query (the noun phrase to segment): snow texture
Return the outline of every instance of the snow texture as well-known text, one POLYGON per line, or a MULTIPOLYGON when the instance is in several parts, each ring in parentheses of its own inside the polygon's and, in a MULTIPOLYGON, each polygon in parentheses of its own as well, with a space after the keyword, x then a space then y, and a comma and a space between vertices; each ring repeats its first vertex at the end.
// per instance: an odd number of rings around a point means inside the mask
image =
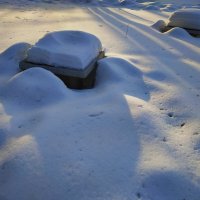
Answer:
POLYGON ((166 34, 167 34, 176 38, 182 39, 180 38, 185 39, 192 37, 191 36, 187 31, 181 28, 177 27, 176 27, 174 28, 173 28, 165 33, 166 34))
POLYGON ((151 26, 152 28, 161 32, 163 32, 165 29, 166 25, 167 25, 165 21, 161 20, 159 20, 151 26))
POLYGON ((63 82, 59 79, 52 73, 48 71, 41 68, 32 68, 27 70, 26 70, 17 74, 10 79, 5 85, 0 94, 2 98, 5 102, 14 101, 17 105, 21 107, 25 107, 27 109, 33 109, 33 107, 39 107, 53 103, 60 100, 61 99, 65 96, 67 92, 66 87, 63 82))
POLYGON ((31 47, 31 45, 27 43, 16 43, 6 50, 0 55, 0 85, 2 86, 4 82, 5 82, 10 78, 16 74, 18 71, 19 73, 19 62, 25 59, 27 54, 27 50, 31 47))
POLYGON ((79 31, 60 31, 58 32, 48 33, 41 39, 31 48, 28 51, 26 60, 30 62, 40 64, 44 64, 56 67, 64 67, 79 70, 83 70, 88 67, 89 64, 98 56, 100 51, 102 50, 102 46, 100 41, 98 38, 91 34, 79 31))
POLYGON ((183 9, 175 12, 170 16, 168 25, 174 27, 179 27, 191 29, 198 30, 200 30, 200 9, 183 9))
MULTIPOLYGON (((64 200, 199 200, 200 194, 200 50, 200 38, 193 37, 181 28, 175 28, 163 34, 156 30, 162 27, 162 21, 153 26, 158 20, 166 21, 174 10, 184 7, 190 8, 199 6, 199 0, 158 0, 150 1, 142 0, 121 2, 126 6, 119 5, 119 1, 97 1, 93 2, 77 1, 73 4, 63 0, 58 1, 24 0, 0 0, 0 32, 1 36, 0 45, 0 108, 0 200, 64 200), (30 69, 23 72, 19 72, 19 62, 25 58, 28 49, 48 32, 62 31, 63 30, 76 30, 90 33, 97 36, 105 47, 107 58, 99 60, 95 88, 88 90, 72 90, 68 88, 55 76, 51 72, 38 68, 30 69)), ((59 41, 66 41, 59 36, 59 41)), ((48 43, 44 47, 51 47, 48 43)))

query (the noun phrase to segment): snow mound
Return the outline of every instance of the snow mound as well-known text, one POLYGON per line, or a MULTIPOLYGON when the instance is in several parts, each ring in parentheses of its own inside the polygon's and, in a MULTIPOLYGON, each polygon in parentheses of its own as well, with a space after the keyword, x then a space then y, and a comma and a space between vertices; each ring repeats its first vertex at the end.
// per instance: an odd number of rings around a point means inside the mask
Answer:
POLYGON ((159 10, 161 9, 157 6, 153 5, 148 5, 144 8, 147 10, 159 10))
POLYGON ((145 186, 146 184, 147 191, 149 195, 149 199, 160 200, 160 199, 165 200, 189 199, 198 200, 199 198, 200 192, 198 186, 192 181, 188 179, 185 175, 180 173, 181 172, 173 171, 164 171, 166 172, 160 171, 154 171, 144 182, 145 186))
POLYGON ((26 43, 18 43, 13 45, 0 54, 0 86, 1 86, 9 79, 17 73, 19 72, 19 62, 23 60, 26 57, 27 51, 31 46, 30 44, 26 43))
POLYGON ((191 38, 191 35, 185 30, 182 28, 177 27, 173 28, 165 33, 166 34, 172 36, 176 38, 191 38))
POLYGON ((92 60, 96 58, 99 53, 102 49, 101 41, 95 36, 91 34, 79 31, 57 31, 59 32, 48 33, 33 46, 28 52, 27 61, 35 63, 44 64, 53 66, 58 67, 65 67, 79 70, 84 69, 90 64, 92 60))
POLYGON ((131 6, 135 5, 134 1, 130 0, 119 0, 119 5, 122 6, 131 6))
POLYGON ((151 26, 152 28, 161 32, 163 32, 166 26, 166 22, 162 20, 159 20, 151 26))
POLYGON ((200 30, 200 9, 190 8, 186 9, 182 9, 175 12, 170 16, 168 26, 177 27, 187 28, 189 29, 200 30))
POLYGON ((17 43, 13 45, 7 49, 3 52, 2 53, 0 56, 0 58, 2 58, 9 59, 9 60, 13 59, 17 62, 19 62, 25 58, 27 53, 27 50, 32 46, 28 43, 27 43, 21 42, 23 43, 17 43))
POLYGON ((194 150, 198 152, 199 154, 200 152, 200 137, 198 138, 196 138, 196 140, 194 144, 194 150))
POLYGON ((33 105, 33 107, 39 107, 42 105, 47 105, 50 103, 52 103, 62 99, 66 95, 67 89, 63 82, 50 72, 41 68, 32 68, 27 70, 20 73, 19 73, 9 80, 2 90, 1 95, 1 96, 5 102, 9 102, 10 101, 23 107, 27 107, 31 109, 33 105))
POLYGON ((130 62, 127 60, 121 58, 111 57, 109 58, 105 58, 99 61, 98 65, 99 64, 97 73, 96 88, 106 90, 106 89, 119 91, 120 90, 124 91, 125 93, 141 99, 146 100, 149 98, 148 94, 148 90, 145 83, 144 84, 143 76, 142 72, 135 66, 130 62))

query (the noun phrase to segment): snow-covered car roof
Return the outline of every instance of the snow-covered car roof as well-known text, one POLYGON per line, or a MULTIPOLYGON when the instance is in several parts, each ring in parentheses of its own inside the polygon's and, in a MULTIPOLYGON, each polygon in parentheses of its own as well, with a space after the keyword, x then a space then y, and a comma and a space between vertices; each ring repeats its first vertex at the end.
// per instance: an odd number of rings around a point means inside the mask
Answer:
POLYGON ((200 30, 200 9, 197 9, 190 8, 186 9, 182 9, 178 10, 175 12, 170 16, 168 26, 176 27, 180 27, 188 29, 200 30))
POLYGON ((48 33, 35 44, 28 52, 27 61, 34 63, 43 64, 56 67, 64 67, 79 70, 83 70, 97 57, 99 53, 102 49, 102 45, 99 39, 95 36, 91 34, 85 32, 79 31, 58 31, 56 32, 48 33))

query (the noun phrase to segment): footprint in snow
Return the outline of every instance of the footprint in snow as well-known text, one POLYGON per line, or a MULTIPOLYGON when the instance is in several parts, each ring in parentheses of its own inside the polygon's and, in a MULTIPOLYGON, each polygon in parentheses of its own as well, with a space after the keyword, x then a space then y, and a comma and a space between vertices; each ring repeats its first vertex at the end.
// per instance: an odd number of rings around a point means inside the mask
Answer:
POLYGON ((90 117, 97 117, 103 114, 105 112, 98 112, 100 113, 95 113, 87 115, 90 117))

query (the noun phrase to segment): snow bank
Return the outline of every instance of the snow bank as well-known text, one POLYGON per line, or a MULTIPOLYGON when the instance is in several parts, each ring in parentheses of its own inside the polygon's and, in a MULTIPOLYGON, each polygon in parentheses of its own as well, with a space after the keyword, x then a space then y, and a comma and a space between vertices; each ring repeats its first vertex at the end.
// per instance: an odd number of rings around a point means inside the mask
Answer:
POLYGON ((92 60, 96 58, 99 53, 102 49, 101 41, 95 36, 91 34, 79 31, 58 31, 60 32, 55 32, 47 34, 34 45, 28 52, 27 61, 40 64, 44 64, 53 66, 58 67, 62 67, 71 68, 79 70, 84 69, 90 64, 92 60))
POLYGON ((173 13, 169 19, 169 21, 168 26, 177 27, 187 28, 189 29, 200 30, 200 9, 182 9, 173 13))
POLYGON ((51 103, 55 102, 64 98, 67 92, 67 89, 63 82, 50 72, 41 68, 31 68, 16 75, 8 81, 6 85, 3 88, 1 92, 1 98, 6 102, 12 102, 21 107, 25 107, 29 109, 33 109, 33 107, 39 107, 51 103))
POLYGON ((166 22, 162 20, 159 20, 151 26, 152 28, 161 32, 163 32, 166 26, 166 22))
POLYGON ((102 0, 98 1, 94 0, 87 1, 87 0, 84 2, 88 3, 92 3, 90 2, 94 3, 95 2, 99 4, 99 5, 110 6, 120 6, 124 7, 131 6, 135 5, 135 1, 131 0, 108 0, 110 1, 106 0, 102 0))
POLYGON ((26 56, 27 51, 31 46, 30 44, 26 43, 18 43, 13 45, 0 54, 0 86, 2 86, 6 81, 17 73, 19 72, 19 62, 23 60, 26 56))
MULTIPOLYGON (((23 39, 32 43, 38 39, 39 32, 57 30, 62 28, 87 30, 99 35, 106 45, 109 53, 122 58, 107 58, 100 61, 97 73, 97 85, 93 90, 72 91, 64 87, 62 83, 49 72, 39 69, 31 69, 17 75, 3 86, 4 90, 0 90, 1 95, 0 100, 0 200, 28 199, 47 200, 63 199, 78 200, 116 200, 120 199, 161 200, 173 200, 182 199, 199 200, 200 194, 200 133, 199 129, 200 109, 200 71, 199 67, 200 59, 200 48, 199 38, 188 38, 188 40, 177 40, 167 35, 156 32, 146 25, 160 18, 163 13, 158 13, 154 15, 147 15, 142 11, 126 13, 120 9, 106 8, 98 8, 98 18, 88 9, 83 8, 50 10, 38 9, 30 6, 27 12, 19 8, 19 12, 13 9, 5 11, 9 19, 4 19, 5 9, 1 13, 0 23, 5 24, 1 40, 8 46, 11 42, 9 35, 12 30, 17 40, 23 39), (129 23, 129 34, 126 38, 123 30, 129 23), (30 31, 30 27, 37 27, 37 31, 30 31), (28 81, 21 82, 27 77, 28 81), (24 18, 31 19, 24 22, 24 18), (20 21, 15 16, 21 17, 20 21), (30 73, 35 72, 32 77, 30 73)), ((3 63, 0 67, 17 67, 18 63, 8 59, 10 55, 1 57, 3 63)))
POLYGON ((176 0, 175 4, 173 0, 154 0, 150 1, 144 0, 29 0, 31 1, 23 0, 16 0, 18 1, 10 0, 1 0, 0 4, 4 4, 6 5, 23 7, 26 6, 32 6, 37 7, 42 5, 44 7, 49 6, 62 5, 62 7, 65 3, 67 6, 79 5, 96 6, 117 7, 124 8, 136 9, 155 10, 172 11, 183 8, 200 8, 199 0, 189 0, 191 1, 185 0, 176 0))
POLYGON ((186 38, 191 38, 191 35, 185 30, 182 28, 176 27, 174 28, 173 28, 165 33, 166 34, 172 36, 176 38, 183 38, 181 39, 186 38))

